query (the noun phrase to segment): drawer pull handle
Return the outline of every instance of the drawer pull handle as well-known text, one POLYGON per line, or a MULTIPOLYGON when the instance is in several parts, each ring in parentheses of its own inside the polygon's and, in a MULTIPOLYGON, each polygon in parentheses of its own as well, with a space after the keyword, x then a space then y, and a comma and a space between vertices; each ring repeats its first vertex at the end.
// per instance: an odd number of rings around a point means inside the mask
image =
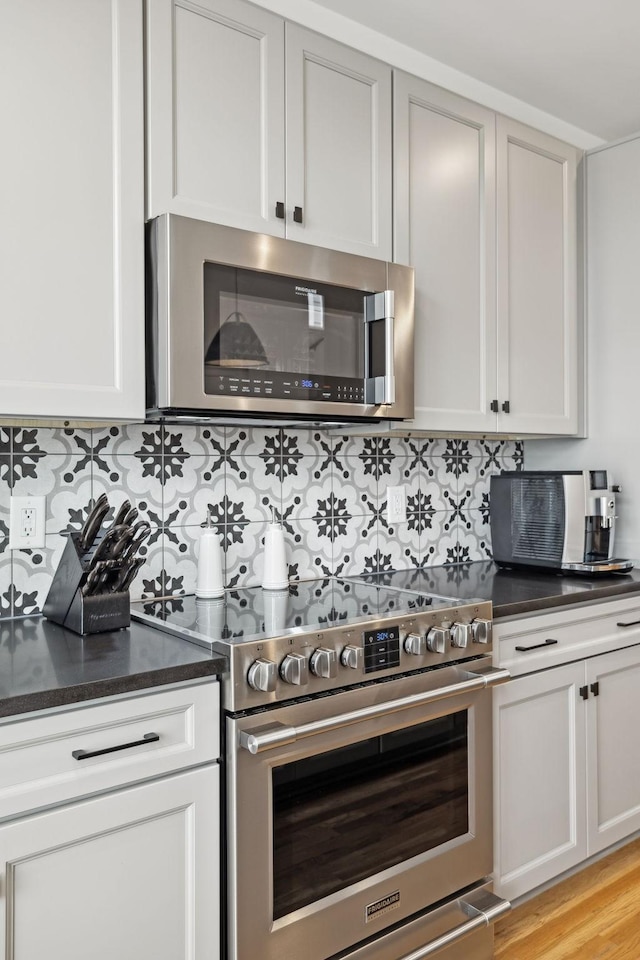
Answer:
POLYGON ((528 646, 516 646, 515 650, 519 652, 526 652, 538 649, 557 644, 559 641, 550 638, 540 643, 528 646))
POLYGON ((76 750, 72 751, 73 758, 77 760, 82 760, 147 744, 153 742, 159 741, 160 737, 158 734, 151 732, 144 735, 142 739, 94 751, 76 750))
POLYGON ((616 626, 625 628, 626 627, 630 627, 640 625, 640 620, 635 620, 637 621, 625 622, 617 622, 616 626))

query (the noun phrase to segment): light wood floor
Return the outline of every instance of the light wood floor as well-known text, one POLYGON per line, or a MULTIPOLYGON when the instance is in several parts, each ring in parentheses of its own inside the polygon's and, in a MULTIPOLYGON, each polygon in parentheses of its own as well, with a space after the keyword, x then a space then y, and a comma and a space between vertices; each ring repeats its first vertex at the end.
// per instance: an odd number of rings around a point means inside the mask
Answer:
POLYGON ((640 840, 636 840, 577 874, 513 909, 510 914, 496 923, 495 960, 640 960, 640 840))

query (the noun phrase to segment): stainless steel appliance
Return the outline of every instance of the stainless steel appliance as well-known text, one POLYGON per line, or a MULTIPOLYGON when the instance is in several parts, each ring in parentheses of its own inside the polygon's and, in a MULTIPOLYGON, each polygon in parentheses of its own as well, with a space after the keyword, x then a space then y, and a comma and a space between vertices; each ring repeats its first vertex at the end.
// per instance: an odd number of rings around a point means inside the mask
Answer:
POLYGON ((509 678, 508 671, 493 669, 491 604, 403 592, 352 580, 300 581, 281 593, 255 588, 228 592, 224 600, 199 602, 190 596, 146 603, 135 616, 226 654, 230 668, 223 679, 226 739, 226 771, 228 960, 330 960, 464 960, 489 960, 493 954, 492 922, 510 906, 492 894, 492 733, 491 686, 509 678))
POLYGON ((490 513, 493 559, 500 566, 529 566, 549 568, 574 573, 625 573, 633 568, 632 561, 614 557, 616 508, 615 495, 617 491, 605 470, 579 471, 507 471, 490 479, 490 513))
POLYGON ((413 340, 414 276, 411 268, 173 215, 164 215, 147 224, 147 404, 149 415, 188 416, 223 414, 248 418, 269 417, 334 421, 343 420, 407 419, 413 416, 413 340))

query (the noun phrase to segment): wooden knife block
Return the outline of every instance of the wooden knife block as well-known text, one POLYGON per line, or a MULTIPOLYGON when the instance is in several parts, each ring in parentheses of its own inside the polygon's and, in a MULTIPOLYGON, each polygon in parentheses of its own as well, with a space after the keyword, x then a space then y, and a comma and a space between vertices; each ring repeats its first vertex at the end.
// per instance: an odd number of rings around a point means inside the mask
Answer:
POLYGON ((81 635, 100 633, 125 628, 130 625, 130 597, 128 591, 85 596, 82 591, 90 566, 88 555, 80 550, 79 543, 79 534, 71 532, 68 536, 67 542, 55 574, 43 608, 43 615, 50 620, 81 635))

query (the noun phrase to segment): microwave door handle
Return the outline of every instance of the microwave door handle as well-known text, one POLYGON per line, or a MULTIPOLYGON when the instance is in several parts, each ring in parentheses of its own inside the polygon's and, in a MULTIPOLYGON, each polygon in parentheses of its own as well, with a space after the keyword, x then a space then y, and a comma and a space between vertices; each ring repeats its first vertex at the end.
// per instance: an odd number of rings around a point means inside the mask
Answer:
POLYGON ((391 289, 365 296, 365 322, 364 326, 365 344, 365 403, 377 405, 391 405, 395 403, 394 340, 394 293, 391 289), (370 323, 384 323, 385 334, 384 339, 384 376, 373 376, 374 359, 371 338, 370 323))

